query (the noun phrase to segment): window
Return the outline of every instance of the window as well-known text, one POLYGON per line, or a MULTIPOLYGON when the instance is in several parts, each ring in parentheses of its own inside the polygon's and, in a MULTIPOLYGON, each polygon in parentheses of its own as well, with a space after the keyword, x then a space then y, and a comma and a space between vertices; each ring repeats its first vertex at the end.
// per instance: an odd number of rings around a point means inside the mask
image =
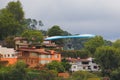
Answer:
POLYGON ((84 69, 86 69, 85 65, 83 68, 84 69))
POLYGON ((46 55, 42 55, 44 54, 40 55, 40 58, 46 58, 46 55))
POLYGON ((76 68, 76 66, 73 66, 73 68, 76 68))
POLYGON ((88 64, 90 62, 82 62, 82 64, 88 64))
POLYGON ((94 69, 97 69, 97 66, 94 66, 94 69))
POLYGON ((50 62, 51 61, 46 60, 42 60, 38 63, 45 64, 46 64, 50 62))
POLYGON ((51 58, 51 55, 47 55, 47 58, 51 58))
POLYGON ((10 54, 8 54, 8 57, 10 57, 10 54))
POLYGON ((92 63, 95 63, 95 61, 92 61, 92 63))
POLYGON ((3 56, 6 57, 6 55, 3 56))
POLYGON ((30 53, 30 56, 35 57, 39 56, 36 54, 38 53, 30 53))
POLYGON ((12 54, 12 58, 13 57, 16 55, 12 54))
POLYGON ((91 66, 88 66, 88 69, 91 69, 91 66))

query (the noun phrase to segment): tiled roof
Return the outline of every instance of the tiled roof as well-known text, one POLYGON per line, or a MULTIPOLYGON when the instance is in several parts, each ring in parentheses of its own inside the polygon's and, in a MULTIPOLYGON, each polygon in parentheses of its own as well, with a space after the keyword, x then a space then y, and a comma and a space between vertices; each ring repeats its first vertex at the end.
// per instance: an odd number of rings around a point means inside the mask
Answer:
POLYGON ((68 61, 73 62, 88 62, 92 60, 92 58, 81 59, 79 58, 75 59, 77 58, 67 58, 68 61))
MULTIPOLYGON (((29 48, 22 48, 18 50, 21 51, 25 51, 32 52, 36 52, 42 54, 52 54, 54 53, 50 50, 41 49, 29 48)), ((55 51, 54 52, 55 54, 55 51)))

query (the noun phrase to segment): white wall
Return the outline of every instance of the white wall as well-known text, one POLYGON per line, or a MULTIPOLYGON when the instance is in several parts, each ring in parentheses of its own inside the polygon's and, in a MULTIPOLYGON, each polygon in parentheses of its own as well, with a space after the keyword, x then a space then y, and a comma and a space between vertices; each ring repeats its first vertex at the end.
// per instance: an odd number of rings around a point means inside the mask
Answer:
POLYGON ((3 58, 13 58, 17 57, 16 54, 15 50, 13 49, 15 48, 8 48, 0 46, 0 54, 4 55, 3 56, 3 58))

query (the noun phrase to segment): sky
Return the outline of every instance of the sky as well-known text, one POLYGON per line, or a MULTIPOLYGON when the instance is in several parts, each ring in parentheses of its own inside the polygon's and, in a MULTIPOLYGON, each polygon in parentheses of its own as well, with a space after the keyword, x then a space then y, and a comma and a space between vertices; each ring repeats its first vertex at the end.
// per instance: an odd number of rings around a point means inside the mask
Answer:
MULTIPOLYGON (((44 26, 40 28, 46 30, 48 29, 55 25, 56 25, 60 26, 60 28, 73 34, 90 34, 99 35, 103 37, 104 39, 114 41, 112 40, 120 39, 120 4, 120 0, 19 0, 22 4, 23 9, 25 13, 25 18, 30 18, 40 20, 42 21, 44 25, 44 26)), ((7 4, 10 1, 16 1, 18 0, 0 0, 0 9, 4 8, 7 4)))

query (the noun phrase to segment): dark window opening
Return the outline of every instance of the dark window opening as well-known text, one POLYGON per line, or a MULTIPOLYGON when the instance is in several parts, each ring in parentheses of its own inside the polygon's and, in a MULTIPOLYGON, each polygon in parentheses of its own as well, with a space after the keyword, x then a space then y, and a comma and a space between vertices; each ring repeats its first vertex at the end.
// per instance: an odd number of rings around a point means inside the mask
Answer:
POLYGON ((97 69, 99 67, 95 66, 94 65, 94 69, 97 69))
POLYGON ((89 67, 88 65, 88 69, 91 69, 90 65, 89 67))
POLYGON ((82 64, 88 64, 90 62, 82 62, 82 64))

